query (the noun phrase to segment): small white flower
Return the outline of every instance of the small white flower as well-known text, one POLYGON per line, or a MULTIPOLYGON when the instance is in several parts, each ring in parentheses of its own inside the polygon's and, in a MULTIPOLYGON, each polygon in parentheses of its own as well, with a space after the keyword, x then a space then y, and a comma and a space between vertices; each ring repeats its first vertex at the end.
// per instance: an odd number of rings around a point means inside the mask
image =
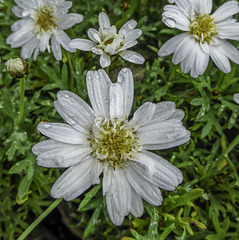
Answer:
POLYGON ((69 41, 72 39, 63 31, 83 21, 83 16, 79 14, 67 14, 68 10, 72 5, 71 1, 59 0, 15 0, 16 6, 12 7, 12 12, 18 17, 22 19, 15 22, 11 27, 13 33, 7 38, 6 42, 11 45, 12 48, 16 48, 22 46, 21 55, 22 59, 30 58, 34 53, 34 61, 39 53, 39 51, 43 52, 47 49, 50 53, 50 46, 49 42, 51 39, 51 48, 54 55, 57 60, 62 60, 61 46, 68 51, 75 52, 75 49, 68 46, 69 41))
POLYGON ((142 32, 140 29, 135 29, 137 22, 133 20, 131 20, 124 24, 117 34, 117 28, 113 25, 111 26, 108 16, 104 13, 102 11, 99 15, 99 32, 91 27, 88 31, 88 37, 92 40, 82 39, 76 39, 72 40, 69 44, 70 47, 78 49, 85 51, 91 51, 96 54, 100 55, 100 64, 102 68, 110 66, 111 62, 110 56, 113 56, 118 54, 124 59, 130 62, 137 64, 143 64, 145 60, 143 56, 133 51, 127 50, 127 49, 132 47, 137 44, 136 38, 137 40, 141 36, 142 32))
POLYGON ((239 104, 239 93, 237 93, 233 95, 233 99, 235 103, 239 104))
POLYGON ((168 26, 172 28, 176 28, 185 32, 174 37, 165 43, 158 52, 160 58, 174 53, 172 61, 175 64, 181 63, 182 72, 186 73, 190 71, 192 77, 196 78, 204 73, 208 65, 209 55, 219 69, 226 73, 230 72, 231 68, 229 59, 239 65, 239 53, 237 49, 225 39, 239 40, 239 23, 232 16, 239 12, 239 3, 236 1, 229 1, 225 3, 212 14, 211 15, 212 0, 175 0, 175 5, 165 5, 162 21, 168 26))
POLYGON ((28 72, 28 64, 23 59, 19 58, 13 58, 15 59, 9 59, 5 64, 7 67, 7 71, 10 72, 8 73, 14 77, 19 78, 20 78, 27 74, 28 72))
POLYGON ((89 71, 86 78, 88 93, 92 108, 78 96, 68 91, 60 91, 57 95, 58 99, 54 104, 57 111, 68 124, 58 123, 41 122, 37 127, 38 131, 51 139, 36 144, 32 150, 37 156, 37 165, 55 168, 60 167, 65 168, 69 167, 54 184, 51 190, 51 195, 55 198, 63 198, 68 201, 76 198, 92 185, 100 182, 99 176, 103 171, 103 194, 106 198, 107 208, 110 219, 116 225, 122 224, 124 217, 130 213, 137 217, 143 215, 143 199, 153 205, 159 206, 162 202, 160 188, 170 191, 174 190, 182 181, 183 177, 180 170, 159 156, 147 150, 159 150, 171 148, 186 143, 190 138, 190 132, 183 127, 181 121, 184 116, 183 111, 176 109, 173 102, 163 102, 156 104, 147 102, 137 109, 132 119, 128 120, 133 101, 134 91, 133 76, 130 69, 124 68, 119 73, 117 83, 113 84, 104 70, 94 71, 89 71))

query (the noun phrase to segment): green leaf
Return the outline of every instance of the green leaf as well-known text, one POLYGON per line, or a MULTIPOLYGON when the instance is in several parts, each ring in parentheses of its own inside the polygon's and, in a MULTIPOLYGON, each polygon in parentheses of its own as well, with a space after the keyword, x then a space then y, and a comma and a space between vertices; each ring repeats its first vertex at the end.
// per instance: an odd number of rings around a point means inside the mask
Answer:
POLYGON ((32 178, 30 179, 29 180, 27 176, 28 175, 24 176, 19 185, 18 190, 18 196, 21 201, 27 194, 29 190, 30 184, 31 186, 32 178))
POLYGON ((140 234, 135 230, 134 229, 130 229, 131 234, 137 239, 135 240, 147 240, 149 239, 145 237, 140 234))
POLYGON ((173 223, 167 227, 163 232, 162 235, 161 233, 158 240, 165 240, 168 236, 174 229, 175 227, 175 223, 173 223))
POLYGON ((88 223, 83 235, 83 238, 86 238, 89 234, 94 232, 95 227, 97 223, 97 221, 99 217, 100 213, 102 209, 103 204, 100 204, 95 210, 89 222, 88 223))
POLYGON ((167 210, 167 212, 169 212, 178 207, 181 206, 187 205, 188 206, 194 206, 193 203, 194 200, 200 197, 203 195, 204 191, 203 189, 194 189, 180 196, 175 199, 175 203, 172 203, 166 206, 167 210))
POLYGON ((85 197, 81 202, 78 208, 78 211, 81 211, 86 205, 97 193, 100 189, 101 189, 102 185, 101 183, 97 185, 92 188, 89 192, 85 194, 85 197))
POLYGON ((159 214, 158 210, 154 207, 153 209, 152 207, 152 214, 150 224, 148 230, 148 238, 154 240, 158 240, 158 232, 159 218, 159 214))

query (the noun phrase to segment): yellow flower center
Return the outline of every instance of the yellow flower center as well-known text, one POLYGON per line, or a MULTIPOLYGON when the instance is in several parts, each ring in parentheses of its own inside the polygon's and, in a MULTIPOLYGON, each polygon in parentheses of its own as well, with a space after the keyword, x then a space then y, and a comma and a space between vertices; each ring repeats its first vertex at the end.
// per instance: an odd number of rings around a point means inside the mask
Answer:
POLYGON ((119 167, 121 168, 129 165, 129 157, 132 152, 137 152, 143 149, 139 144, 138 139, 136 133, 132 127, 128 127, 125 120, 121 121, 117 119, 112 120, 105 118, 96 118, 92 129, 90 141, 90 145, 93 150, 92 155, 97 158, 100 162, 109 164, 107 165, 112 168, 119 167))
POLYGON ((211 41, 213 36, 214 36, 219 33, 216 30, 216 25, 213 18, 208 14, 206 14, 202 16, 196 16, 196 18, 191 22, 189 34, 191 34, 195 36, 197 41, 203 43, 207 42, 209 44, 211 41))
POLYGON ((47 32, 51 31, 55 28, 57 28, 56 19, 54 15, 54 12, 52 7, 46 6, 44 6, 40 8, 35 15, 35 24, 37 27, 38 32, 47 32))

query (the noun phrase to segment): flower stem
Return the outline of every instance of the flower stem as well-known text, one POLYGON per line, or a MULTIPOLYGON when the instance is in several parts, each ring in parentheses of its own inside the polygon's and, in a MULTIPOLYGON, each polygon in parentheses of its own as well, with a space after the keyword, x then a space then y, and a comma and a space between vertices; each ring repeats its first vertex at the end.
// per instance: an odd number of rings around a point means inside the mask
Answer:
POLYGON ((20 79, 20 102, 19 111, 19 115, 17 119, 17 124, 18 126, 21 121, 23 116, 24 110, 24 105, 25 89, 25 77, 21 78, 20 79))
POLYGON ((46 216, 54 210, 63 199, 57 199, 40 215, 22 234, 21 234, 17 240, 24 240, 34 229, 46 216))
POLYGON ((239 144, 239 135, 238 133, 237 138, 236 136, 227 148, 225 152, 221 154, 219 158, 217 159, 219 160, 223 158, 224 156, 228 155, 231 151, 232 150, 239 144))

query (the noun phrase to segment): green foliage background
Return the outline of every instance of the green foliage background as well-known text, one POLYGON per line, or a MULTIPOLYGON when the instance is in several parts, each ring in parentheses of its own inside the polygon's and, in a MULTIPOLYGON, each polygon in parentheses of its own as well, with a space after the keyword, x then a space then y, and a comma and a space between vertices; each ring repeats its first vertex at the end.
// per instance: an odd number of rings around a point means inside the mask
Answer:
MULTIPOLYGON (((211 60, 204 75, 194 79, 180 71, 180 67, 172 65, 172 56, 158 58, 157 52, 161 45, 179 31, 167 28, 161 21, 161 14, 168 1, 144 0, 126 1, 75 0, 70 11, 85 15, 83 22, 66 31, 71 38, 87 38, 87 29, 91 27, 98 29, 98 14, 102 11, 107 13, 111 21, 119 29, 128 19, 135 19, 138 23, 137 28, 144 30, 134 50, 146 57, 145 65, 134 65, 117 57, 109 69, 110 78, 114 81, 123 65, 129 67, 134 72, 135 86, 135 98, 132 113, 144 102, 174 101, 178 107, 185 112, 184 124, 192 133, 191 140, 182 146, 168 150, 156 152, 182 170, 185 181, 173 192, 161 191, 164 198, 163 206, 155 207, 145 203, 145 214, 140 218, 126 217, 122 227, 115 227, 109 220, 101 190, 101 185, 96 186, 75 200, 68 203, 64 202, 53 211, 60 211, 63 225, 78 239, 105 239, 144 240, 185 239, 189 240, 204 239, 210 240, 239 239, 239 178, 238 173, 239 145, 238 125, 239 106, 232 101, 233 94, 239 92, 239 66, 232 63, 232 73, 225 74, 216 68, 211 60)), ((63 50, 63 61, 56 61, 52 55, 46 52, 39 55, 36 61, 28 60, 30 71, 26 79, 25 94, 24 116, 19 125, 15 124, 19 109, 19 99, 20 83, 8 74, 4 63, 9 59, 20 56, 20 48, 12 49, 5 42, 6 37, 11 33, 10 26, 18 19, 10 12, 15 2, 7 0, 0 0, 0 53, 1 57, 0 70, 0 228, 0 238, 4 240, 15 240, 54 200, 49 195, 51 186, 63 171, 58 169, 49 169, 38 167, 31 149, 34 144, 46 138, 37 134, 36 127, 40 121, 63 122, 53 106, 57 91, 66 89, 74 92, 88 102, 85 80, 86 71, 100 69, 99 57, 89 52, 69 53, 63 50)), ((40 226, 31 233, 30 239, 49 239, 47 233, 37 231, 40 226)), ((214 1, 214 10, 225 1, 214 1)), ((239 42, 232 43, 239 49, 239 42)), ((55 239, 71 239, 58 237, 55 239)))

